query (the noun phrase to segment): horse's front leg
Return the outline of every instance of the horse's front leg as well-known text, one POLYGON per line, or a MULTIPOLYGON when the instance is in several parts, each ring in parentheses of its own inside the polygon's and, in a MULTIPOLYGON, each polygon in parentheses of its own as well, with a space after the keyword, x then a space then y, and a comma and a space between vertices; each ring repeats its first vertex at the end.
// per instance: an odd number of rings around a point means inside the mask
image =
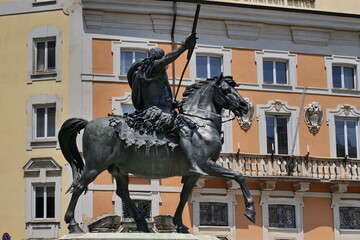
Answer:
POLYGON ((115 177, 117 186, 116 193, 129 208, 132 213, 134 217, 135 223, 136 221, 137 230, 141 232, 149 232, 147 222, 144 216, 140 211, 133 201, 132 201, 130 197, 128 188, 129 182, 128 175, 115 174, 113 173, 115 172, 110 170, 111 174, 115 177))
POLYGON ((192 191, 195 186, 198 179, 199 179, 199 175, 192 175, 188 176, 184 176, 182 182, 183 180, 183 187, 180 196, 180 200, 178 206, 174 215, 173 223, 177 228, 177 232, 182 233, 189 233, 188 228, 183 224, 182 219, 182 214, 186 203, 192 191))
POLYGON ((255 218, 256 210, 255 212, 254 202, 249 190, 244 176, 240 173, 230 170, 219 165, 215 163, 212 159, 208 159, 204 164, 202 170, 211 176, 226 178, 234 180, 241 186, 241 189, 244 197, 245 203, 245 207, 246 207, 244 215, 250 220, 254 223, 255 223, 255 218))

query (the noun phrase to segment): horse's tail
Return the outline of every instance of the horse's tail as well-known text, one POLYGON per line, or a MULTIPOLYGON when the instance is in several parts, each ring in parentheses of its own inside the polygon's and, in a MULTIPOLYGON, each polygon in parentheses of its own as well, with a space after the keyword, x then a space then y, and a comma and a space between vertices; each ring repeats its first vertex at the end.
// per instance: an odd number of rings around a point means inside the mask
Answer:
POLYGON ((77 135, 88 123, 88 121, 83 119, 77 118, 72 118, 65 121, 62 126, 58 134, 58 138, 61 150, 65 158, 71 166, 72 170, 73 178, 73 182, 69 188, 66 193, 72 190, 74 185, 80 177, 83 171, 84 167, 84 163, 76 144, 76 139, 77 135))

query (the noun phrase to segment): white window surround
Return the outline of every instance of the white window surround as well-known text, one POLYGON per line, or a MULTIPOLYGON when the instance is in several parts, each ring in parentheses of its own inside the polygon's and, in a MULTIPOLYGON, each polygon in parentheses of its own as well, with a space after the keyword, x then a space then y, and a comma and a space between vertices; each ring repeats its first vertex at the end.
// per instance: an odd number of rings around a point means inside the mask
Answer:
MULTIPOLYGON (((336 157, 336 142, 335 123, 335 119, 337 118, 352 120, 358 120, 358 124, 357 126, 359 130, 359 127, 360 111, 356 110, 356 107, 345 104, 343 105, 338 105, 336 109, 328 109, 326 110, 327 116, 327 123, 329 127, 329 131, 330 151, 330 156, 332 157, 336 157)), ((357 139, 358 147, 357 145, 358 153, 358 157, 359 155, 359 148, 360 150, 359 142, 359 138, 357 139)))
POLYGON ((36 239, 43 238, 51 238, 58 239, 58 231, 60 227, 61 217, 61 177, 62 169, 60 165, 52 158, 32 158, 27 162, 23 168, 24 172, 26 196, 26 211, 25 213, 27 233, 27 238, 32 238, 36 239), (49 184, 55 186, 55 218, 47 219, 41 219, 35 218, 34 209, 35 211, 34 205, 33 190, 34 186, 39 186, 49 184))
POLYGON ((193 220, 193 224, 194 234, 207 234, 214 235, 220 237, 226 237, 229 239, 234 240, 236 239, 235 216, 235 205, 237 204, 236 199, 235 190, 228 190, 226 196, 212 195, 203 195, 199 192, 207 189, 200 189, 202 190, 195 189, 192 194, 190 203, 192 203, 193 220), (200 202, 209 202, 222 203, 226 203, 228 207, 228 226, 200 226, 200 202))
POLYGON ((40 26, 42 27, 33 28, 31 32, 27 36, 27 83, 30 84, 34 81, 49 80, 56 80, 57 82, 61 81, 62 69, 62 65, 61 63, 62 59, 61 55, 62 47, 62 38, 61 31, 55 26, 40 26), (37 40, 42 39, 51 39, 56 38, 55 59, 55 70, 50 72, 39 73, 35 73, 34 70, 35 63, 34 62, 35 56, 34 58, 35 50, 34 52, 35 45, 37 40))
POLYGON ((356 90, 360 91, 360 60, 355 57, 341 56, 334 55, 331 57, 325 57, 325 64, 327 80, 327 84, 328 88, 337 91, 351 91, 356 90), (353 89, 345 89, 333 88, 333 84, 332 69, 333 66, 338 66, 353 67, 354 69, 354 80, 355 88, 353 89))
POLYGON ((32 150, 33 148, 54 147, 59 148, 57 138, 57 134, 60 129, 60 127, 62 116, 62 99, 58 95, 50 94, 42 94, 44 95, 32 96, 29 98, 26 104, 27 125, 26 146, 26 150, 32 150), (45 106, 48 105, 55 105, 55 137, 44 138, 40 139, 36 139, 34 131, 35 131, 34 124, 35 120, 34 113, 34 107, 39 105, 45 106))
POLYGON ((347 197, 346 194, 337 193, 333 193, 332 196, 332 202, 331 207, 333 208, 334 224, 334 235, 335 239, 333 240, 345 240, 354 239, 354 240, 359 238, 360 230, 342 229, 340 229, 340 219, 339 208, 342 207, 360 207, 360 196, 358 193, 356 198, 352 195, 351 197, 347 197), (341 198, 352 198, 351 200, 347 199, 345 200, 341 198))
MULTIPOLYGON (((133 200, 144 200, 151 201, 151 216, 152 218, 160 214, 160 203, 162 202, 160 197, 160 193, 161 192, 152 190, 153 189, 158 188, 160 185, 160 181, 157 179, 151 179, 150 185, 148 185, 148 192, 134 192, 130 191, 130 198, 133 200)), ((123 214, 123 206, 122 201, 120 197, 116 195, 116 192, 114 191, 112 199, 115 205, 115 214, 122 216, 123 214)))
POLYGON ((261 50, 263 51, 255 51, 255 59, 257 70, 257 78, 258 84, 268 87, 275 88, 283 88, 296 87, 297 85, 297 76, 296 72, 297 64, 297 55, 295 54, 290 54, 289 52, 285 51, 265 50, 261 50), (263 60, 267 60, 287 62, 287 84, 278 84, 274 83, 272 84, 268 83, 264 83, 263 76, 263 60))
POLYGON ((262 212, 263 220, 262 218, 263 226, 263 240, 289 239, 303 240, 303 219, 302 208, 304 207, 303 198, 304 193, 300 192, 294 192, 294 194, 288 194, 284 192, 283 198, 282 196, 271 197, 271 191, 261 191, 261 199, 260 204, 262 207, 262 212), (295 218, 296 228, 279 228, 269 227, 269 216, 268 207, 273 204, 291 205, 295 205, 295 218))
POLYGON ((125 50, 130 51, 128 50, 137 51, 135 50, 142 51, 147 51, 151 49, 152 48, 157 47, 157 44, 153 44, 148 42, 149 41, 126 40, 122 40, 120 41, 116 41, 112 42, 113 63, 113 72, 116 77, 117 75, 120 80, 126 80, 126 74, 121 75, 120 70, 120 66, 121 62, 120 57, 121 59, 121 49, 125 50))
POLYGON ((222 59, 222 71, 224 76, 232 75, 231 74, 231 69, 232 53, 231 49, 227 49, 223 47, 219 46, 201 45, 196 45, 193 52, 193 56, 190 60, 190 81, 199 80, 201 79, 197 79, 196 68, 196 57, 197 55, 206 56, 210 56, 221 57, 222 59))
MULTIPOLYGON (((224 152, 233 152, 233 140, 232 127, 233 121, 229 121, 222 123, 222 129, 224 141, 221 151, 224 152)), ((223 115, 224 116, 222 120, 223 121, 225 121, 232 118, 234 114, 231 111, 229 115, 229 110, 224 110, 223 115)))
MULTIPOLYGON (((279 100, 273 100, 269 101, 267 105, 263 105, 257 104, 257 119, 259 122, 260 129, 259 136, 260 149, 260 153, 267 154, 266 130, 266 115, 270 115, 281 116, 281 115, 289 117, 288 124, 288 150, 289 148, 288 154, 291 155, 291 148, 294 141, 294 136, 295 134, 294 129, 296 129, 296 120, 299 114, 299 107, 292 107, 288 106, 287 102, 283 102, 279 100)), ((295 141, 296 143, 294 149, 294 154, 299 154, 299 137, 297 133, 295 141)))

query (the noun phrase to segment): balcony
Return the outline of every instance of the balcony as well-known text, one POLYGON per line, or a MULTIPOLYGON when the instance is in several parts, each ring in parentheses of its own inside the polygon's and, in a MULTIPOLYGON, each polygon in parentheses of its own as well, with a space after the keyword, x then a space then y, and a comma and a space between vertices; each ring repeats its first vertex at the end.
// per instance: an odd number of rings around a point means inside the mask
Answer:
POLYGON ((222 153, 220 157, 217 161, 218 164, 226 168, 242 173, 243 175, 251 178, 268 180, 278 178, 297 181, 299 180, 315 180, 327 182, 334 181, 338 182, 345 181, 360 181, 360 159, 338 158, 326 158, 306 156, 295 156, 291 158, 289 155, 255 154, 233 153, 222 153))

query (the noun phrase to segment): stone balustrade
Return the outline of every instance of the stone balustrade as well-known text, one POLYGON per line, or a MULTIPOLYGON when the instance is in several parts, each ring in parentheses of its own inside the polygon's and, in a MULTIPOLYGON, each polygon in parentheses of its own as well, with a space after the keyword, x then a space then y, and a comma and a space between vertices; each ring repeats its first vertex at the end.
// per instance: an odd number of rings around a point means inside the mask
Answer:
POLYGON ((229 153, 222 153, 217 162, 219 164, 226 168, 239 172, 246 176, 263 178, 274 177, 300 178, 324 180, 335 180, 360 181, 360 159, 330 158, 325 158, 306 156, 295 156, 291 158, 287 155, 275 155, 267 154, 263 155, 257 154, 229 153))

